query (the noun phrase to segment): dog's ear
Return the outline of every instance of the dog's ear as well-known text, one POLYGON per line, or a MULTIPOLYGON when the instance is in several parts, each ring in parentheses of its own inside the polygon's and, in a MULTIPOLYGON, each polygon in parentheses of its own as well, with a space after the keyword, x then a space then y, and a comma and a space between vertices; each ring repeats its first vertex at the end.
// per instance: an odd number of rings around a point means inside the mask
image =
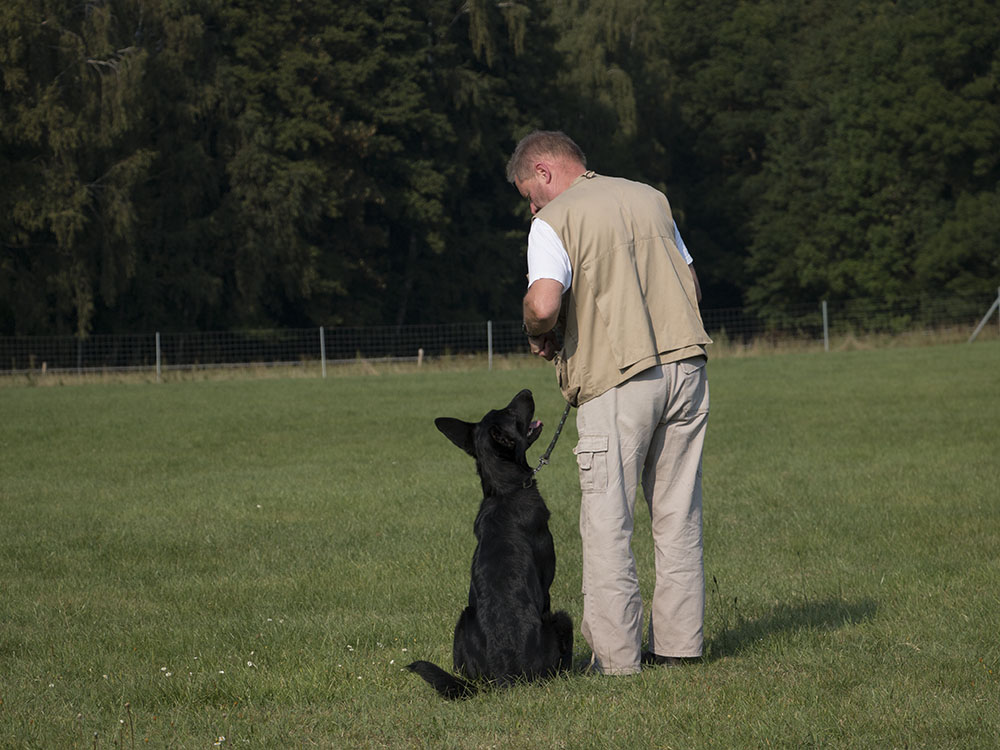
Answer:
POLYGON ((499 445, 508 450, 514 451, 517 442, 498 425, 492 425, 489 433, 492 440, 499 445))
POLYGON ((450 441, 475 458, 473 433, 475 425, 454 418, 442 417, 435 419, 435 425, 439 431, 443 433, 450 441))

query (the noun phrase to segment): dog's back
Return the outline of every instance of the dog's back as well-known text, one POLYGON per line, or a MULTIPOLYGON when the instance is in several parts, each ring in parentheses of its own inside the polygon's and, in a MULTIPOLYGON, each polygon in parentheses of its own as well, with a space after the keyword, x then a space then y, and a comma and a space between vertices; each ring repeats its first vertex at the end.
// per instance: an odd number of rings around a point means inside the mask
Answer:
POLYGON ((463 677, 452 675, 429 662, 415 662, 409 666, 447 698, 471 696, 480 681, 504 685, 553 675, 570 667, 572 652, 572 621, 565 612, 550 612, 549 589, 555 574, 555 551, 548 525, 549 514, 524 455, 541 431, 541 424, 532 420, 534 407, 530 391, 521 391, 504 410, 491 411, 476 425, 444 417, 435 421, 439 429, 456 444, 475 458, 484 494, 474 526, 477 545, 472 562, 469 602, 456 624, 453 653, 455 670, 463 677))

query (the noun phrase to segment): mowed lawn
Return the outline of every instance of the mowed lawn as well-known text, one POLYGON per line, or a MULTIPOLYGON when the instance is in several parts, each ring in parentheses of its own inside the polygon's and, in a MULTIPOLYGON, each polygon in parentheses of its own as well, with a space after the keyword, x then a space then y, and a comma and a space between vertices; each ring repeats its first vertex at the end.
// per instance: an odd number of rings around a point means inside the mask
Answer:
MULTIPOLYGON (((434 429, 437 415, 476 419, 529 386, 546 427, 531 456, 540 455, 563 409, 550 368, 295 379, 0 388, 0 748, 246 747, 407 748, 753 748, 762 747, 995 748, 1000 727, 1000 343, 721 359, 709 362, 712 408, 704 465, 708 599, 705 659, 682 669, 652 669, 630 678, 568 677, 448 704, 403 666, 420 657, 450 668, 452 627, 465 602, 479 489, 472 461, 434 429)), ((552 604, 569 612, 578 627, 581 610, 578 499, 571 419, 539 484, 550 508, 558 561, 552 604)), ((635 544, 645 596, 651 595, 652 556, 645 510, 638 514, 635 544)), ((577 630, 576 658, 590 656, 577 630)))

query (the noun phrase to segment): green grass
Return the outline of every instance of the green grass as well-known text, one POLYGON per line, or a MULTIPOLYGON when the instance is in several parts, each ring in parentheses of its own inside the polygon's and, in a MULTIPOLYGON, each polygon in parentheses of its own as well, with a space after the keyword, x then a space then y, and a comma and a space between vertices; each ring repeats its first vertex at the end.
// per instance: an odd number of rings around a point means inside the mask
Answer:
MULTIPOLYGON (((1000 460, 1000 343, 722 359, 709 363, 713 403, 705 459, 705 537, 709 590, 705 660, 689 668, 649 670, 630 678, 571 677, 447 704, 401 666, 418 657, 450 666, 452 628, 466 597, 478 487, 472 461, 436 432, 431 421, 441 414, 473 419, 530 386, 547 427, 533 455, 543 451, 562 410, 549 368, 275 380, 247 380, 0 388, 0 748, 237 747, 622 748, 862 747, 993 748, 1000 733, 1000 563, 1000 460)), ((582 606, 572 419, 539 483, 550 507, 559 565, 551 599, 578 622, 582 606)), ((653 580, 647 519, 641 513, 636 545, 645 595, 653 580)), ((577 658, 588 654, 577 634, 577 658)))

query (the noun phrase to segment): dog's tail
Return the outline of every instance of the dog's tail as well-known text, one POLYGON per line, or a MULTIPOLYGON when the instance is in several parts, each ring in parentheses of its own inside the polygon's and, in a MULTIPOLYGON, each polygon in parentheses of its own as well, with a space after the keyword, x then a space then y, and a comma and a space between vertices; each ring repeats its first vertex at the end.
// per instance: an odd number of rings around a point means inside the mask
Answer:
POLYGON ((477 691, 476 685, 470 682, 445 671, 433 663, 426 661, 416 661, 406 666, 409 670, 417 674, 437 690, 442 697, 452 700, 467 698, 473 696, 477 691))

